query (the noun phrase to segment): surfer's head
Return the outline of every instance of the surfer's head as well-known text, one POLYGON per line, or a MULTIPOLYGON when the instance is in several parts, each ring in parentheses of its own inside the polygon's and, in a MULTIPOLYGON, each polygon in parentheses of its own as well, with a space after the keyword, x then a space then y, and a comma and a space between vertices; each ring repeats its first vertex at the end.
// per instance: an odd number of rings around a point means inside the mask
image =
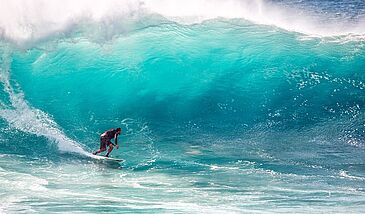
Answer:
POLYGON ((122 130, 119 126, 116 130, 119 135, 122 131, 122 130))

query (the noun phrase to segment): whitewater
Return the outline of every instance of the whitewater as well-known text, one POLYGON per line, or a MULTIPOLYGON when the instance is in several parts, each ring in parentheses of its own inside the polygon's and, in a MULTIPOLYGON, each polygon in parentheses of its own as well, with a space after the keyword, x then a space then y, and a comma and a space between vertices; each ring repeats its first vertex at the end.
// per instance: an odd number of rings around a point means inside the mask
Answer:
POLYGON ((365 2, 361 0, 332 1, 328 0, 229 0, 225 1, 209 0, 110 0, 106 1, 36 0, 0 1, 0 213, 270 213, 362 213, 365 207, 365 2), (112 152, 110 156, 125 159, 123 163, 102 162, 90 158, 90 153, 99 148, 99 135, 109 128, 121 127, 123 132, 118 141, 121 148, 112 152))

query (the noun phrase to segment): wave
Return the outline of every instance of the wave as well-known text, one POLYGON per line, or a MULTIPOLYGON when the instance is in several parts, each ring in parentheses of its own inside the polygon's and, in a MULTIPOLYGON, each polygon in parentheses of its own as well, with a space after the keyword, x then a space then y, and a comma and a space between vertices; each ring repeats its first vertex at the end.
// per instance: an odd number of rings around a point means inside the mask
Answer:
MULTIPOLYGON (((171 130, 175 133, 179 133, 176 127, 199 133, 214 131, 223 135, 241 135, 243 131, 253 129, 264 133, 274 129, 285 131, 296 129, 310 129, 319 124, 325 126, 329 124, 342 141, 357 148, 363 148, 362 134, 364 130, 363 124, 364 102, 363 91, 365 87, 363 74, 365 46, 363 41, 354 41, 346 43, 337 43, 325 42, 321 39, 301 40, 296 34, 257 25, 241 20, 217 19, 194 25, 183 25, 173 22, 162 22, 155 25, 140 23, 140 29, 116 36, 114 31, 104 31, 114 41, 101 45, 89 37, 73 32, 62 39, 51 39, 25 51, 10 45, 3 45, 0 50, 6 50, 2 57, 1 82, 3 87, 0 94, 1 106, 1 117, 16 129, 47 138, 57 143, 61 150, 83 152, 83 148, 73 138, 90 147, 95 147, 95 137, 103 131, 111 127, 123 126, 127 128, 125 118, 134 118, 141 127, 151 128, 155 133, 165 135, 165 130, 171 130)), ((146 128, 131 128, 145 133, 146 128)), ((84 29, 89 33, 94 32, 96 28, 84 29)))
MULTIPOLYGON (((107 36, 111 37, 116 34, 127 32, 136 28, 136 25, 149 25, 165 19, 183 24, 192 24, 217 18, 236 19, 244 19, 256 24, 276 26, 285 30, 297 32, 307 35, 325 37, 354 34, 355 35, 365 35, 365 18, 360 15, 356 17, 346 18, 347 17, 334 18, 325 12, 319 13, 308 8, 302 8, 284 4, 279 4, 274 1, 256 0, 251 1, 235 0, 224 1, 190 0, 186 1, 170 0, 132 0, 119 1, 115 0, 104 1, 98 0, 91 3, 87 0, 74 1, 70 0, 61 1, 53 0, 33 0, 27 1, 17 0, 11 1, 1 0, 0 19, 0 36, 15 43, 20 44, 38 40, 57 35, 62 36, 71 32, 79 31, 86 24, 94 23, 94 27, 103 31, 107 36)), ((346 2, 342 3, 346 6, 346 2)))

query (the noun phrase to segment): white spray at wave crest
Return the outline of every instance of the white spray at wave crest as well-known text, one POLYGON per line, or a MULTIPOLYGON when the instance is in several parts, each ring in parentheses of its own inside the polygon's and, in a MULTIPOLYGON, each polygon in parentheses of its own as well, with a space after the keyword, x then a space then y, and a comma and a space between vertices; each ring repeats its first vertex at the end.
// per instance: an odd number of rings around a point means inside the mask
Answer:
POLYGON ((365 34, 365 20, 358 20, 357 23, 344 20, 330 20, 323 14, 317 14, 277 5, 265 0, 183 0, 96 0, 92 1, 88 0, 80 0, 76 1, 70 0, 14 0, 10 1, 6 0, 0 0, 0 35, 13 41, 22 42, 29 40, 36 40, 50 35, 56 33, 70 30, 81 21, 85 20, 104 23, 117 22, 121 20, 138 19, 140 15, 149 14, 158 14, 171 20, 181 22, 186 24, 199 22, 219 17, 228 18, 242 18, 258 24, 273 25, 287 30, 294 31, 310 35, 325 36, 331 36, 351 34, 361 35, 365 34))
POLYGON ((0 102, 0 117, 4 119, 13 127, 21 131, 45 137, 51 141, 57 143, 59 150, 65 152, 72 152, 87 155, 89 155, 85 150, 80 147, 77 142, 69 138, 59 129, 57 124, 45 113, 28 105, 24 99, 24 95, 20 92, 15 92, 10 83, 9 61, 10 58, 6 53, 4 59, 8 61, 3 61, 0 70, 0 82, 4 85, 4 90, 9 96, 11 107, 1 101, 0 102))

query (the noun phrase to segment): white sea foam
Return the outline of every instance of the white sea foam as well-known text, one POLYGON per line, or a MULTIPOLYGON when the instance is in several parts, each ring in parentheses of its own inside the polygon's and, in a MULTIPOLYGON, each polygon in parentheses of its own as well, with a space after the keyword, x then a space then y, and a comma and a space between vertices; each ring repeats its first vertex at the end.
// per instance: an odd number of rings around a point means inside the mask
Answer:
POLYGON ((349 173, 343 170, 340 170, 339 174, 342 178, 346 178, 354 180, 365 180, 365 178, 363 177, 355 176, 347 174, 349 173))
POLYGON ((214 0, 187 0, 183 1, 177 0, 96 0, 92 1, 86 0, 80 0, 76 1, 68 0, 14 0, 10 1, 4 0, 0 0, 0 36, 12 41, 19 43, 40 39, 51 35, 70 31, 81 22, 85 21, 98 23, 107 26, 111 32, 118 31, 114 29, 124 26, 127 20, 131 19, 135 20, 146 14, 157 14, 171 20, 186 24, 196 23, 221 17, 224 18, 240 18, 245 19, 257 24, 270 25, 276 26, 291 31, 299 32, 306 35, 325 36, 352 35, 365 35, 365 20, 363 19, 352 21, 347 20, 331 19, 324 14, 317 14, 311 12, 275 4, 265 0, 228 0, 224 1, 214 0), (115 24, 122 21, 123 25, 115 24))

